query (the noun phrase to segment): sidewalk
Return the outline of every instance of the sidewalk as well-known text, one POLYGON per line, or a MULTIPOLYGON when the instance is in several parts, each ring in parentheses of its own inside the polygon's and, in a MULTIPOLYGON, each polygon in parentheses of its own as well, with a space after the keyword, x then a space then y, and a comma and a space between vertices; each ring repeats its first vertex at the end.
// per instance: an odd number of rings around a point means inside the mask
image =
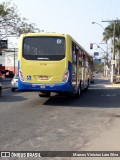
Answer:
POLYGON ((85 151, 89 153, 89 151, 92 151, 93 154, 95 151, 102 151, 104 153, 104 151, 108 152, 111 156, 105 156, 105 153, 104 156, 104 157, 99 156, 93 157, 78 157, 73 159, 76 160, 119 160, 120 158, 116 153, 115 155, 115 151, 120 151, 120 140, 119 142, 120 129, 119 125, 120 123, 120 119, 118 118, 117 120, 117 118, 113 120, 108 128, 104 131, 96 138, 95 138, 89 142, 85 144, 85 145, 81 150, 81 151, 85 151))
POLYGON ((109 75, 108 77, 104 77, 103 75, 98 78, 105 80, 108 80, 108 85, 106 86, 111 87, 118 87, 119 88, 120 87, 120 83, 112 83, 111 80, 111 76, 109 75))

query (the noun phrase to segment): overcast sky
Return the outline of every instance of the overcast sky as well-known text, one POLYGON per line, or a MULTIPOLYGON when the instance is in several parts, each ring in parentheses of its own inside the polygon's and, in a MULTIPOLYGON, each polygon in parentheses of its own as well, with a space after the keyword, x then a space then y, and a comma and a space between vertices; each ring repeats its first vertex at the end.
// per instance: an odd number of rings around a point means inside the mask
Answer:
MULTIPOLYGON (((18 8, 19 14, 21 14, 21 17, 25 17, 26 18, 30 20, 28 21, 35 23, 40 29, 45 31, 48 32, 53 32, 66 33, 70 35, 89 52, 92 54, 96 50, 96 46, 95 45, 93 50, 89 50, 90 43, 97 43, 97 44, 101 42, 103 37, 102 38, 103 29, 110 23, 104 22, 101 21, 104 20, 111 20, 120 19, 120 0, 12 0, 12 1, 18 8), (100 24, 100 25, 96 24, 92 24, 93 21, 100 24)), ((0 2, 7 1, 5 0, 0 0, 0 2)), ((104 44, 100 46, 104 48, 104 44)))

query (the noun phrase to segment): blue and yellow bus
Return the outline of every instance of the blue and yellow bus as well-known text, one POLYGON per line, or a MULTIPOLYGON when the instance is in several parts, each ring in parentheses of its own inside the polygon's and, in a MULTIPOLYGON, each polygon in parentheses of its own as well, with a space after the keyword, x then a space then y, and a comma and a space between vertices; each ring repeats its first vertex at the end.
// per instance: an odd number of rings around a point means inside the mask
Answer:
POLYGON ((21 91, 37 91, 39 92, 39 96, 43 96, 47 97, 50 96, 51 92, 62 93, 67 93, 72 94, 78 97, 80 96, 82 90, 86 89, 87 90, 89 86, 90 80, 90 69, 92 64, 91 57, 84 48, 75 41, 71 36, 66 34, 51 33, 47 33, 41 32, 43 33, 32 33, 22 34, 20 37, 19 43, 18 66, 19 73, 18 88, 21 91))

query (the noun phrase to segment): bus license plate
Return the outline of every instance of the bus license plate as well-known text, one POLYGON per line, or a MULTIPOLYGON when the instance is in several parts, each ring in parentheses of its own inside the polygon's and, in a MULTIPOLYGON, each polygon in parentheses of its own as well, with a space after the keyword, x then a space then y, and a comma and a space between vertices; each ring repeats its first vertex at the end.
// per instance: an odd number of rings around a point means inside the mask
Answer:
POLYGON ((45 86, 40 86, 41 89, 45 89, 45 86))

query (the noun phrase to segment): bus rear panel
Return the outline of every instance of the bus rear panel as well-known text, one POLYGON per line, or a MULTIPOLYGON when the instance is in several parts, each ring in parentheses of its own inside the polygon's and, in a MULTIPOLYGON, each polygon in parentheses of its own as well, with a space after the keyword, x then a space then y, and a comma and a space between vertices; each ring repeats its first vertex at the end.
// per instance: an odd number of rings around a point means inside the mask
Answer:
MULTIPOLYGON (((37 35, 37 36, 30 34, 32 35, 26 36, 22 36, 21 39, 22 43, 21 47, 19 51, 19 55, 21 55, 19 58, 18 64, 19 72, 19 79, 18 86, 19 90, 28 91, 46 91, 59 92, 63 92, 67 91, 68 92, 72 92, 73 89, 71 83, 71 72, 72 64, 70 60, 70 58, 66 52, 70 52, 71 50, 67 48, 66 37, 63 35, 58 36, 60 35, 55 36, 37 35)), ((69 39, 67 36, 67 41, 69 41, 69 39)))
POLYGON ((88 53, 70 36, 65 34, 49 33, 27 33, 29 34, 24 34, 20 36, 19 46, 18 67, 19 72, 18 89, 21 91, 39 91, 44 94, 47 95, 51 95, 48 93, 53 92, 57 92, 57 93, 61 92, 65 92, 75 94, 79 96, 81 92, 81 90, 86 89, 88 89, 89 85, 90 77, 90 57, 88 53))

